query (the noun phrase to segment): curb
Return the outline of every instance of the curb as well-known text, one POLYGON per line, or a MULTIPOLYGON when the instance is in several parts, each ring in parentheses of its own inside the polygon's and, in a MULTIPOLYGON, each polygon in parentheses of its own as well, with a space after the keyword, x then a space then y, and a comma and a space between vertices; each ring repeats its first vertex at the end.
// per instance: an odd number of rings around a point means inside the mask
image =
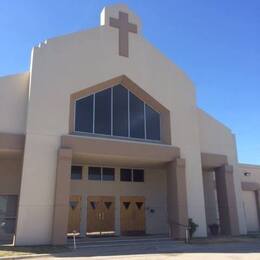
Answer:
POLYGON ((42 257, 51 256, 51 254, 32 254, 28 255, 24 255, 14 256, 16 255, 12 256, 0 257, 0 260, 15 259, 27 259, 37 257, 37 258, 40 257, 38 258, 42 257))
MULTIPOLYGON (((210 244, 214 244, 231 243, 250 243, 254 241, 257 241, 257 239, 236 239, 230 240, 226 239, 228 240, 222 239, 224 240, 192 240, 190 244, 198 245, 199 244, 203 245, 210 244)), ((259 242, 259 239, 258 240, 259 242)))

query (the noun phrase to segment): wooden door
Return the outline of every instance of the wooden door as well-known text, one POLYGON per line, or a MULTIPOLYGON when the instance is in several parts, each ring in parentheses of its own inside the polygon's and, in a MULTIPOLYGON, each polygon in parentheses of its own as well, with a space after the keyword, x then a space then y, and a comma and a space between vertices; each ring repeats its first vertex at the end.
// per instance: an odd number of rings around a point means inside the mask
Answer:
POLYGON ((103 196, 101 199, 101 215, 102 219, 101 224, 101 232, 113 232, 115 229, 115 198, 111 196, 103 196))
POLYGON ((87 218, 87 233, 94 233, 99 232, 97 233, 108 232, 113 232, 115 229, 115 198, 111 196, 90 196, 88 197, 87 218))
POLYGON ((69 209, 69 214, 68 229, 68 233, 72 233, 75 231, 76 233, 80 233, 80 224, 81 206, 81 196, 79 195, 72 195, 70 196, 69 209))
POLYGON ((100 197, 98 196, 89 196, 87 200, 87 233, 100 232, 100 228, 99 221, 101 217, 100 197))
POLYGON ((121 197, 120 202, 120 215, 121 231, 122 235, 141 235, 145 234, 145 198, 140 196, 129 196, 125 197, 121 197))

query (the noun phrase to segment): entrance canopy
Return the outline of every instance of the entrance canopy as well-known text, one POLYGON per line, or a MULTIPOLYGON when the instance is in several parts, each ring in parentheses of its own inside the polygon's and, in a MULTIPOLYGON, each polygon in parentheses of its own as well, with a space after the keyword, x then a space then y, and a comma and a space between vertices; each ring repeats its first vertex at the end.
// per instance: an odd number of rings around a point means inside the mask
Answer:
POLYGON ((94 163, 102 161, 103 164, 117 164, 118 166, 127 164, 127 165, 136 167, 155 166, 160 166, 164 164, 172 161, 180 156, 180 149, 176 147, 169 145, 160 144, 152 143, 147 143, 113 139, 105 138, 96 138, 85 136, 64 135, 66 136, 62 136, 61 143, 61 147, 66 148, 70 148, 72 151, 73 161, 78 163, 82 163, 88 161, 94 163))

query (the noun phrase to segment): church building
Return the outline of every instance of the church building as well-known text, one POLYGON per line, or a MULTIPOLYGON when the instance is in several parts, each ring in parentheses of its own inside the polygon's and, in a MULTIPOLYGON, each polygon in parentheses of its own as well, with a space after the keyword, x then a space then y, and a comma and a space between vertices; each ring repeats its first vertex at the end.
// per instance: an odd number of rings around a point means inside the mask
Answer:
POLYGON ((29 70, 25 73, 0 77, 0 240, 13 239, 15 245, 67 244, 67 236, 76 233, 80 238, 95 235, 108 236, 166 235, 174 239, 183 239, 189 219, 198 225, 194 237, 206 237, 211 235, 209 226, 218 224, 220 234, 235 236, 259 231, 260 217, 260 166, 239 164, 237 157, 236 140, 232 131, 197 106, 195 86, 186 74, 143 37, 140 19, 125 4, 107 6, 102 10, 99 27, 47 40, 33 48, 29 70))

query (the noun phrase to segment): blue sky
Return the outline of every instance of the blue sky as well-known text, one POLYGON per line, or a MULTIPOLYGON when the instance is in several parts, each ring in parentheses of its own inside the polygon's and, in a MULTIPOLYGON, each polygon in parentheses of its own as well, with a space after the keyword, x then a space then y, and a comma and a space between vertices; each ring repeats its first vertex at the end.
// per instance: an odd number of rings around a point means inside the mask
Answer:
MULTIPOLYGON (((142 18, 144 36, 187 73, 194 83, 197 90, 198 105, 205 110, 231 128, 237 137, 238 155, 240 162, 260 164, 260 0, 254 0, 162 0, 130 0, 124 2, 142 18)), ((42 1, 28 0, 0 0, 0 24, 1 28, 0 49, 0 75, 12 74, 28 70, 29 65, 31 48, 44 40, 49 38, 98 26, 100 10, 106 5, 118 2, 116 1, 92 0, 46 0, 42 1)))

